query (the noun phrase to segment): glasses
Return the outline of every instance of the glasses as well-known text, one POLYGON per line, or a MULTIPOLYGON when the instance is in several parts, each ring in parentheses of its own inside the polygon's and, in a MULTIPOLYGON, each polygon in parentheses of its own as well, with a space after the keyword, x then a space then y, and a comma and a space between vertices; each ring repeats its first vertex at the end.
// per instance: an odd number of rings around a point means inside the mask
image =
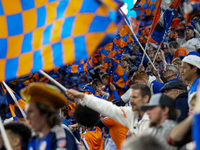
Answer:
POLYGON ((174 70, 168 69, 164 69, 163 72, 172 71, 174 70))

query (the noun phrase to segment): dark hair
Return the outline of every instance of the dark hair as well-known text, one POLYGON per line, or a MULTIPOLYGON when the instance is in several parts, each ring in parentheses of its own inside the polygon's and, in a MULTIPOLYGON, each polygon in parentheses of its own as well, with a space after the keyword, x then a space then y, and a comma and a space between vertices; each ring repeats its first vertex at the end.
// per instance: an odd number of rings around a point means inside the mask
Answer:
POLYGON ((63 112, 64 117, 66 117, 66 119, 69 119, 68 109, 64 108, 60 111, 63 112))
POLYGON ((28 142, 29 142, 29 141, 31 137, 31 131, 28 126, 22 123, 17 122, 13 121, 14 122, 10 122, 5 124, 4 125, 5 130, 11 130, 12 134, 13 134, 19 137, 20 138, 20 142, 21 146, 28 142))
POLYGON ((106 73, 104 74, 103 74, 101 78, 103 79, 107 79, 108 78, 108 74, 106 73))
POLYGON ((50 128, 54 127, 55 125, 59 125, 61 124, 61 120, 57 112, 53 107, 49 107, 48 105, 38 102, 35 102, 35 104, 40 113, 40 114, 44 115, 42 114, 47 114, 47 119, 46 117, 47 121, 46 119, 48 125, 49 125, 50 128))
POLYGON ((200 48, 196 50, 200 55, 200 48))
POLYGON ((176 41, 172 41, 169 43, 169 47, 172 48, 173 45, 173 49, 174 48, 176 49, 180 47, 178 43, 176 41))
MULTIPOLYGON (((200 69, 198 67, 196 72, 199 77, 200 75, 200 69)), ((190 69, 192 69, 196 66, 189 64, 188 64, 190 67, 190 69)))
POLYGON ((150 100, 151 95, 151 93, 150 89, 147 85, 143 84, 133 84, 132 86, 131 84, 131 89, 139 89, 142 97, 146 97, 144 96, 148 95, 150 100))
POLYGON ((73 115, 76 121, 82 125, 86 126, 87 127, 93 127, 100 119, 100 114, 97 112, 85 106, 83 106, 79 104, 79 106, 78 104, 73 115))
MULTIPOLYGON (((176 121, 178 119, 179 115, 177 110, 173 107, 168 107, 169 108, 168 117, 167 119, 176 121)), ((161 106, 162 109, 166 108, 167 106, 161 106)))
POLYGON ((92 86, 97 85, 98 83, 102 83, 101 82, 99 79, 95 78, 92 82, 92 86))

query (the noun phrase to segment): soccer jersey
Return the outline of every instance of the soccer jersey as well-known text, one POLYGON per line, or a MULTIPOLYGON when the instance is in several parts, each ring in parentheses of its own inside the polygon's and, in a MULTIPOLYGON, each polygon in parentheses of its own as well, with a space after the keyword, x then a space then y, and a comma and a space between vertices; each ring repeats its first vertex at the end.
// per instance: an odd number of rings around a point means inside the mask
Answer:
POLYGON ((197 91, 198 84, 200 81, 200 77, 196 79, 192 84, 188 93, 188 102, 189 104, 190 96, 191 94, 197 91))
POLYGON ((197 112, 194 116, 193 132, 193 140, 195 141, 196 145, 196 150, 200 150, 200 133, 199 135, 200 131, 200 125, 199 127, 200 121, 200 114, 198 113, 197 112))
POLYGON ((103 141, 101 129, 99 127, 95 127, 95 129, 93 130, 89 130, 82 134, 81 132, 81 136, 82 138, 81 141, 84 146, 85 146, 86 150, 103 150, 103 141))
POLYGON ((55 149, 64 150, 78 150, 77 146, 75 142, 75 140, 73 136, 70 132, 59 125, 53 127, 50 132, 46 136, 41 139, 37 136, 34 136, 30 141, 28 145, 28 150, 57 150, 55 149))
POLYGON ((200 38, 193 38, 189 40, 188 41, 181 45, 181 47, 185 48, 187 51, 188 52, 195 51, 200 48, 200 38))
POLYGON ((180 56, 186 56, 188 53, 185 48, 181 47, 177 49, 175 55, 172 59, 172 61, 176 58, 180 56))
POLYGON ((128 128, 114 120, 108 117, 107 117, 103 119, 102 120, 105 125, 110 127, 110 135, 112 138, 118 150, 119 150, 122 143, 126 138, 126 133, 128 132, 128 128))

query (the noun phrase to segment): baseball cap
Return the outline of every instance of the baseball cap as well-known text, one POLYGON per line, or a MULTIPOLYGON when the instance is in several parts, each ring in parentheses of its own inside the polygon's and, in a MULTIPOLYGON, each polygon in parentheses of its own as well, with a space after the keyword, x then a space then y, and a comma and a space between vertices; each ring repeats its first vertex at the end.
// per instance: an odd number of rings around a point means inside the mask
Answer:
POLYGON ((194 27, 191 25, 189 25, 185 27, 185 30, 188 29, 194 30, 194 27))
POLYGON ((181 30, 183 33, 185 29, 184 27, 180 27, 176 29, 176 31, 181 30))
POLYGON ((176 81, 169 82, 164 85, 160 90, 160 92, 163 92, 167 90, 174 89, 178 89, 187 91, 187 86, 184 82, 180 80, 176 80, 176 81))
POLYGON ((194 51, 190 52, 189 51, 188 55, 187 55, 183 58, 182 62, 186 62, 187 63, 195 66, 200 69, 200 54, 198 52, 194 51))
POLYGON ((171 107, 175 107, 175 101, 173 99, 166 95, 164 95, 160 93, 156 94, 152 96, 151 97, 149 103, 147 104, 142 105, 141 108, 142 111, 146 111, 149 107, 156 106, 164 106, 171 107))
POLYGON ((89 92, 90 95, 90 93, 94 95, 95 95, 95 89, 91 86, 85 86, 81 89, 83 90, 79 90, 85 92, 89 92))

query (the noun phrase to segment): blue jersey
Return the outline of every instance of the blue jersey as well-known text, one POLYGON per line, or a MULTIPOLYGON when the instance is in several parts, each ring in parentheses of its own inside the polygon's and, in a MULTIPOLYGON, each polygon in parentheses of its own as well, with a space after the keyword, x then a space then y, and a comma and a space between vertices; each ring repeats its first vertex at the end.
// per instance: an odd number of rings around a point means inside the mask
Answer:
POLYGON ((28 150, 57 150, 55 149, 64 150, 78 150, 78 148, 76 144, 74 136, 68 130, 63 128, 62 126, 58 125, 51 129, 50 133, 46 135, 46 136, 41 139, 40 140, 38 136, 34 136, 30 141, 28 145, 28 150))
POLYGON ((200 131, 200 125, 199 127, 200 121, 200 114, 195 114, 194 118, 193 131, 193 140, 195 141, 196 145, 196 150, 200 150, 200 133, 199 135, 200 131))
POLYGON ((191 94, 197 91, 198 84, 200 81, 200 77, 196 79, 192 84, 188 93, 188 102, 189 104, 190 96, 191 94))

